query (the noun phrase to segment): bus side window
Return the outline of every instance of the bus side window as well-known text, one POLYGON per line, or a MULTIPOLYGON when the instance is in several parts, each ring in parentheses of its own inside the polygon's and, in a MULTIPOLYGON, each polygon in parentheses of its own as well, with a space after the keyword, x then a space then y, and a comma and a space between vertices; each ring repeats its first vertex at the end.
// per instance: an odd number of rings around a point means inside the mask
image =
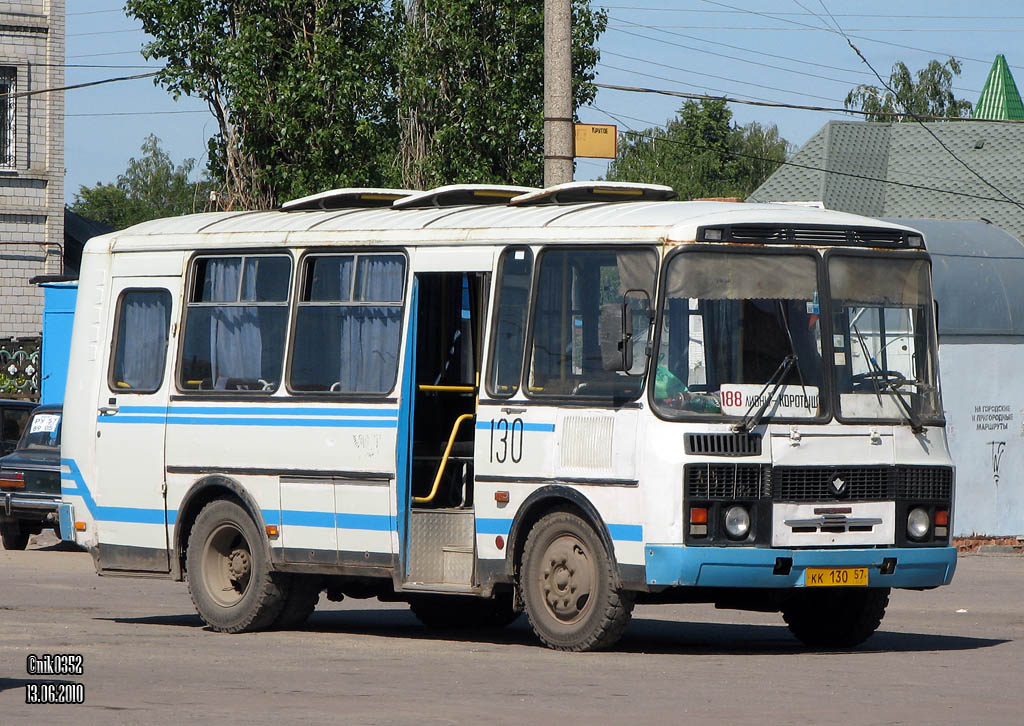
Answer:
POLYGON ((192 287, 187 308, 179 385, 184 390, 220 390, 272 392, 277 389, 281 374, 288 315, 291 272, 291 259, 285 255, 261 256, 199 257, 193 262, 192 287))
POLYGON ((398 254, 359 254, 308 255, 303 261, 303 281, 298 306, 289 382, 291 391, 345 394, 388 394, 396 382, 400 345, 405 282, 405 256, 398 254))
POLYGON ((528 248, 510 248, 503 253, 499 267, 499 281, 496 296, 495 321, 492 334, 490 372, 487 389, 493 397, 508 397, 514 395, 520 384, 530 290, 530 283, 533 261, 532 251, 528 248))
POLYGON ((115 333, 114 354, 111 361, 108 384, 114 392, 150 393, 159 389, 163 380, 171 310, 171 297, 168 291, 161 289, 136 289, 123 292, 119 301, 115 333))

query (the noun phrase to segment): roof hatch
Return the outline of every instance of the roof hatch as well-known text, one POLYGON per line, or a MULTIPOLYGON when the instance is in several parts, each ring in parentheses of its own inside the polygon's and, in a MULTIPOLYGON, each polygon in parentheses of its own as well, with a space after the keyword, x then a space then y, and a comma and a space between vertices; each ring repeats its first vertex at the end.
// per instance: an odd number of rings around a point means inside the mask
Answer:
POLYGON ((281 205, 281 211, 318 210, 333 210, 349 208, 384 207, 390 206, 396 201, 418 193, 412 190, 376 188, 339 188, 318 193, 289 201, 281 205))
POLYGON ((678 195, 671 187, 662 185, 616 182, 582 181, 562 184, 524 194, 513 199, 509 203, 515 206, 524 206, 589 202, 647 201, 665 201, 675 199, 678 195))
POLYGON ((393 206, 397 208, 447 207, 452 206, 498 204, 507 204, 512 199, 528 193, 540 192, 538 188, 531 187, 484 184, 466 184, 462 185, 448 185, 410 195, 395 202, 393 206))

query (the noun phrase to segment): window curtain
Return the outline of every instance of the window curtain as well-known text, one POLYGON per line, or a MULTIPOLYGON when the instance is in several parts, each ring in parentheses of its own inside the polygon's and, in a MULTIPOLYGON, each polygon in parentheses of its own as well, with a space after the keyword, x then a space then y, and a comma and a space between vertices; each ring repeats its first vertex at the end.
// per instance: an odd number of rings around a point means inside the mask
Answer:
MULTIPOLYGON (((227 387, 229 379, 241 379, 247 381, 255 381, 261 377, 262 343, 257 308, 250 306, 218 306, 211 311, 210 334, 211 376, 215 389, 222 390, 227 387)), ((239 283, 242 267, 239 260, 235 259, 214 259, 209 261, 204 289, 204 300, 233 301, 238 299, 239 283)), ((248 275, 241 293, 242 299, 255 299, 255 275, 248 275)))
MULTIPOLYGON (((340 308, 339 331, 339 379, 341 392, 384 393, 392 389, 395 379, 400 341, 401 305, 345 305, 340 308)), ((404 258, 397 256, 366 256, 359 259, 359 281, 357 296, 361 302, 401 302, 404 284, 404 258)))
POLYGON ((126 294, 123 307, 120 335, 123 345, 120 375, 118 379, 132 389, 153 390, 159 388, 163 373, 170 313, 170 299, 166 293, 145 292, 126 294))

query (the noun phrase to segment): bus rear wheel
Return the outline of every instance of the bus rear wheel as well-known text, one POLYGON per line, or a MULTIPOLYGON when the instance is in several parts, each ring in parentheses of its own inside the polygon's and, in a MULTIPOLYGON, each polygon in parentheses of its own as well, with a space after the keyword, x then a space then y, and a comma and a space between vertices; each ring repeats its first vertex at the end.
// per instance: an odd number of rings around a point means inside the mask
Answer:
POLYGON ((525 608, 535 634, 550 648, 567 651, 589 651, 608 647, 616 643, 630 620, 634 602, 632 594, 615 589, 612 562, 601 540, 591 525, 574 512, 556 511, 543 517, 531 528, 524 550, 519 582, 525 608))
POLYGON ((783 617, 791 632, 803 643, 811 648, 838 649, 852 648, 861 644, 877 630, 884 616, 889 599, 890 588, 867 588, 854 590, 842 588, 825 588, 799 591, 782 608, 783 617))
POLYGON ((285 603, 287 578, 272 571, 259 530, 250 515, 236 502, 222 499, 208 503, 197 517, 190 535, 186 557, 187 578, 191 597, 198 613, 207 625, 216 631, 236 633, 267 628, 279 616, 285 603))

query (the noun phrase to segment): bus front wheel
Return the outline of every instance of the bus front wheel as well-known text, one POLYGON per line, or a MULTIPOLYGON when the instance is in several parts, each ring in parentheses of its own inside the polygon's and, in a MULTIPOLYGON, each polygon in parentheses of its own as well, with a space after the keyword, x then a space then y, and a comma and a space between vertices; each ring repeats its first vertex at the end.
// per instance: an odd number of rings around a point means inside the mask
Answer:
POLYGON ((813 648, 840 649, 857 647, 875 632, 884 616, 889 599, 890 588, 869 588, 857 589, 835 588, 823 588, 798 591, 782 609, 783 617, 791 632, 804 644, 813 648))
POLYGON ((285 576, 272 572, 259 530, 250 515, 236 502, 222 499, 208 503, 197 517, 189 538, 186 559, 187 578, 191 597, 199 615, 215 631, 236 633, 261 629, 271 625, 281 612, 285 603, 287 581, 285 576))
POLYGON ((615 589, 612 562, 601 540, 591 525, 574 512, 556 511, 543 517, 531 529, 525 545, 519 580, 520 589, 527 614, 533 630, 545 645, 554 649, 568 651, 589 651, 611 646, 619 639, 629 621, 634 603, 632 594, 615 589))

